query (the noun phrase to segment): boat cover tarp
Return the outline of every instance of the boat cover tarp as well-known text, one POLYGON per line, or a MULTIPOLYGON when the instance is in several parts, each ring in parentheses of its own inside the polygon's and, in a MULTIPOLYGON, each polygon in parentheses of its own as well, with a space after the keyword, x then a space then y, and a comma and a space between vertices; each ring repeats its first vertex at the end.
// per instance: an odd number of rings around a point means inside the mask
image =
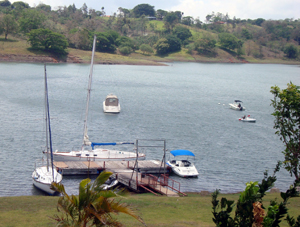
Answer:
POLYGON ((101 146, 114 145, 112 146, 116 145, 129 144, 135 144, 131 142, 121 142, 107 143, 98 143, 92 142, 91 145, 92 149, 94 149, 94 146, 101 146))
POLYGON ((169 152, 175 157, 176 156, 184 155, 189 156, 195 156, 191 151, 187 150, 174 150, 172 151, 169 152))

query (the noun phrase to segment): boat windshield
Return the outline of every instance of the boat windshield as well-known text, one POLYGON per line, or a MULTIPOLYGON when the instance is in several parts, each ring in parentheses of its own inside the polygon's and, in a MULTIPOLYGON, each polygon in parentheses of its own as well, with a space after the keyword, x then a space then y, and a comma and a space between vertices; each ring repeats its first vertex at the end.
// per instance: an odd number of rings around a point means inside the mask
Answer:
POLYGON ((118 106, 118 99, 116 98, 107 98, 105 102, 105 105, 108 106, 118 106))

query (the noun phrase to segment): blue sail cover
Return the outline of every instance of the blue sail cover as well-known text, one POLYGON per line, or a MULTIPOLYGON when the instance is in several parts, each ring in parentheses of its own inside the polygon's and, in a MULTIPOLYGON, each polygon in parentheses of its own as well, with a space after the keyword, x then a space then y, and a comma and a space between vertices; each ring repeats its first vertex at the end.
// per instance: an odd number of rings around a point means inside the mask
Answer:
POLYGON ((174 150, 172 151, 169 152, 175 157, 176 156, 184 155, 189 156, 195 156, 191 151, 187 150, 174 150))
POLYGON ((91 145, 92 149, 94 149, 94 146, 102 146, 113 145, 111 146, 126 144, 135 144, 131 142, 121 142, 107 143, 98 143, 92 142, 91 145))

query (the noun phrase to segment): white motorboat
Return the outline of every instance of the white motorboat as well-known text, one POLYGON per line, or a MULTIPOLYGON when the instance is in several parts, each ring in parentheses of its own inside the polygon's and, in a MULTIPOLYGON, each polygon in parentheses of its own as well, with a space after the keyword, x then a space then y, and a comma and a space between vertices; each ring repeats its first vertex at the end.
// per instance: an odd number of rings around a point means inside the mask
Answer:
POLYGON ((90 67, 88 87, 87 98, 85 116, 84 124, 83 143, 81 149, 71 151, 67 152, 57 151, 53 152, 53 159, 56 161, 91 161, 89 160, 98 161, 106 161, 113 160, 118 161, 137 160, 144 160, 147 156, 143 153, 139 153, 132 151, 133 152, 127 151, 123 151, 111 149, 105 149, 95 148, 95 146, 105 146, 127 144, 135 144, 131 142, 100 143, 90 142, 88 134, 87 124, 88 120, 88 116, 90 96, 91 90, 92 79, 94 58, 96 43, 96 36, 94 36, 93 47, 90 67))
POLYGON ((245 116, 247 115, 242 116, 244 117, 239 118, 239 121, 246 122, 250 122, 255 123, 256 121, 256 119, 250 117, 250 115, 245 116))
POLYGON ((38 167, 37 166, 37 162, 34 172, 32 173, 33 185, 43 191, 51 195, 52 195, 56 192, 51 187, 52 182, 60 183, 62 180, 62 175, 53 167, 52 148, 51 132, 50 121, 49 105, 48 98, 47 77, 46 74, 46 66, 44 66, 45 74, 45 112, 46 118, 45 116, 46 130, 46 142, 47 164, 41 163, 43 164, 38 167))
POLYGON ((242 101, 238 100, 234 100, 234 103, 229 103, 230 108, 234 110, 243 111, 247 109, 241 105, 242 101))
POLYGON ((119 100, 117 96, 112 94, 108 94, 110 95, 107 95, 105 101, 103 101, 103 109, 104 113, 120 113, 121 107, 120 109, 120 104, 119 100))
MULTIPOLYGON (((168 161, 166 164, 171 167, 173 172, 181 177, 197 177, 199 174, 194 164, 190 161, 186 159, 184 159, 178 160, 175 159, 168 161)), ((190 151, 186 150, 174 150, 169 152, 174 156, 174 159, 177 156, 194 157, 195 159, 195 155, 190 151)))

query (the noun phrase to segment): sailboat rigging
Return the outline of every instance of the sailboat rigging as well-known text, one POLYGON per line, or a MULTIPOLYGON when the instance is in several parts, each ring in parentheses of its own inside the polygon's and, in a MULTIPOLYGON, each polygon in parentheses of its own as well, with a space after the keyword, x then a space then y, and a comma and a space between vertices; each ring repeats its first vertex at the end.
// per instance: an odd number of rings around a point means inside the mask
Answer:
POLYGON ((88 115, 90 99, 91 91, 92 80, 94 59, 95 52, 96 46, 96 41, 97 39, 95 34, 93 44, 91 62, 90 68, 89 77, 86 107, 84 125, 83 141, 81 150, 66 152, 55 151, 53 154, 54 161, 88 161, 92 160, 97 161, 104 161, 113 160, 117 161, 134 160, 138 159, 141 160, 145 159, 146 155, 142 153, 115 150, 109 149, 105 149, 95 148, 95 146, 121 145, 122 144, 133 144, 135 143, 127 142, 103 143, 90 142, 88 134, 87 121, 88 123, 88 115), (88 146, 91 146, 91 149, 84 149, 88 146))
POLYGON ((60 183, 62 180, 62 176, 61 174, 57 172, 53 165, 52 138, 51 134, 50 117, 49 105, 48 94, 47 78, 46 69, 46 65, 44 65, 44 69, 45 91, 45 111, 46 139, 46 149, 45 147, 47 154, 47 165, 45 166, 36 167, 33 173, 32 172, 33 185, 51 195, 53 195, 55 192, 51 187, 52 182, 60 183))

